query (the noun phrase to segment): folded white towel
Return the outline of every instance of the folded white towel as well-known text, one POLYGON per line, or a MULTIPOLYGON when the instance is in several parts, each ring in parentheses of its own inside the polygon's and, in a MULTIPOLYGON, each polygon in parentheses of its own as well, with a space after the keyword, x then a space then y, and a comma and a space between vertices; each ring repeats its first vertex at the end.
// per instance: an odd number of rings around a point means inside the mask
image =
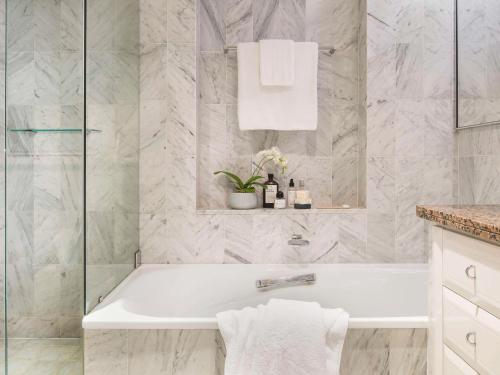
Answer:
POLYGON ((339 375, 341 353, 348 325, 348 314, 341 309, 323 309, 316 303, 271 299, 268 305, 260 305, 256 308, 248 307, 239 311, 232 310, 217 314, 219 328, 226 345, 225 375, 339 375))
POLYGON ((262 40, 259 42, 260 52, 260 81, 263 86, 293 86, 295 79, 295 43, 291 40, 262 40))
POLYGON ((269 86, 262 86, 260 82, 260 56, 258 43, 238 43, 238 112, 239 126, 241 130, 289 130, 293 131, 300 130, 316 130, 318 119, 317 84, 318 62, 318 44, 309 43, 295 43, 295 84, 289 87, 269 86))

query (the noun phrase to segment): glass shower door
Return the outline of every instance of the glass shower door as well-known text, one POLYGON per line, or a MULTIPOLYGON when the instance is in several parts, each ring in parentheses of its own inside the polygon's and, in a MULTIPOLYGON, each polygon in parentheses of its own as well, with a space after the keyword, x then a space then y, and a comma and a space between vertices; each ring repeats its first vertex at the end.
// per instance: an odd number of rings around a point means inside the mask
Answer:
POLYGON ((83 162, 84 106, 83 0, 5 0, 5 71, 6 95, 3 101, 5 113, 5 199, 4 216, 6 221, 5 240, 6 326, 7 374, 82 374, 81 321, 84 307, 83 274, 83 162))

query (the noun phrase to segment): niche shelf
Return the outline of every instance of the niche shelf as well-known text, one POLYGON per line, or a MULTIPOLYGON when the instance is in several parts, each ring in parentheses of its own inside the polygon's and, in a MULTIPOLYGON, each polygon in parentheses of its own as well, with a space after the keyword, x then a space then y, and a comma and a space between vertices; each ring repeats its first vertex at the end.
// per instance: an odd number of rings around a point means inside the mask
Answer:
POLYGON ((203 215, 296 215, 319 214, 348 214, 365 213, 367 208, 349 207, 351 208, 334 207, 332 208, 323 208, 301 209, 285 208, 287 209, 268 209, 260 208, 248 210, 222 209, 198 209, 196 214, 203 215))

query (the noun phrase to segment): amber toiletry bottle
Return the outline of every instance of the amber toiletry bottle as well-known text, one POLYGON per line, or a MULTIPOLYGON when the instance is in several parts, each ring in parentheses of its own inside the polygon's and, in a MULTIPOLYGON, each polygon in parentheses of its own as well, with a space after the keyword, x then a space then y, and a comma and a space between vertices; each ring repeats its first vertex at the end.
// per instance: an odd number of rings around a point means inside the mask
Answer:
POLYGON ((265 188, 263 192, 263 207, 266 208, 274 208, 277 193, 279 189, 279 184, 275 181, 274 180, 274 175, 272 174, 268 174, 268 179, 265 183, 264 182, 265 188))

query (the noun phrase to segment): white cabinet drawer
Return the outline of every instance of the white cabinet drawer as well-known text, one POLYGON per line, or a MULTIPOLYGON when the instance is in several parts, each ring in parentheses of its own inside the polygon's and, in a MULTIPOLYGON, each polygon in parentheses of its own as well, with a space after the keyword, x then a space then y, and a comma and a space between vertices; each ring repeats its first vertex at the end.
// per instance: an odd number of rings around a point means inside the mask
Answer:
POLYGON ((478 375, 478 373, 470 367, 467 363, 451 350, 448 347, 444 346, 443 351, 444 358, 443 365, 443 375, 478 375))
POLYGON ((476 316, 477 308, 475 305, 453 292, 446 288, 443 288, 443 334, 445 343, 461 356, 465 358, 469 361, 474 361, 476 357, 475 345, 477 328, 476 316))
POLYGON ((478 325, 476 341, 476 362, 480 369, 482 369, 491 374, 500 374, 500 319, 479 308, 477 315, 477 319, 478 325))
POLYGON ((448 231, 444 231, 443 238, 443 284, 453 290, 497 316, 500 317, 500 267, 500 246, 491 245, 483 241, 474 239, 448 231))
POLYGON ((443 270, 443 281, 446 286, 468 297, 475 295, 475 279, 476 263, 471 257, 471 249, 475 244, 469 238, 446 231, 444 233, 443 270))
POLYGON ((483 255, 481 261, 477 261, 476 272, 476 299, 478 304, 500 318, 500 247, 494 249, 490 249, 488 253, 483 255))

